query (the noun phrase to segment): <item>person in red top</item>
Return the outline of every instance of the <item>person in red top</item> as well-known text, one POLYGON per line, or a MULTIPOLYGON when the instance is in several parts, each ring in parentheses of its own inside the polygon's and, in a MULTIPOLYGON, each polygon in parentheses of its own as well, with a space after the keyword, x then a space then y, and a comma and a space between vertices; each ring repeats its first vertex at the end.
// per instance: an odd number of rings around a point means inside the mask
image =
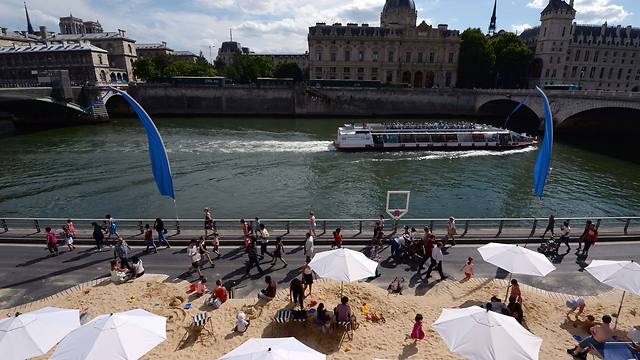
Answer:
POLYGON ((244 243, 246 252, 247 251, 251 245, 251 232, 249 226, 249 224, 243 219, 241 219, 240 222, 241 223, 244 237, 244 243))
POLYGON ((589 228, 590 229, 586 230, 586 234, 584 238, 584 244, 585 242, 583 253, 582 251, 582 256, 583 256, 585 260, 588 256, 588 254, 590 247, 594 245, 597 240, 598 234, 598 230, 595 224, 592 223, 589 228))
POLYGON ((334 237, 334 242, 331 246, 332 249, 337 248, 339 248, 338 249, 342 247, 342 241, 341 228, 337 228, 333 233, 334 237))
POLYGON ((59 254, 57 244, 58 240, 55 234, 50 227, 46 227, 45 230, 46 230, 46 234, 47 248, 52 256, 56 256, 59 254))
POLYGON ((432 253, 434 246, 433 239, 434 241, 435 237, 431 232, 428 226, 424 228, 425 232, 425 237, 423 245, 424 246, 423 251, 423 255, 424 253, 423 259, 419 267, 419 271, 420 270, 424 269, 424 266, 427 261, 431 259, 432 253))
POLYGON ((68 219, 67 222, 67 229, 68 231, 75 240, 76 237, 76 230, 73 223, 71 219, 68 219))

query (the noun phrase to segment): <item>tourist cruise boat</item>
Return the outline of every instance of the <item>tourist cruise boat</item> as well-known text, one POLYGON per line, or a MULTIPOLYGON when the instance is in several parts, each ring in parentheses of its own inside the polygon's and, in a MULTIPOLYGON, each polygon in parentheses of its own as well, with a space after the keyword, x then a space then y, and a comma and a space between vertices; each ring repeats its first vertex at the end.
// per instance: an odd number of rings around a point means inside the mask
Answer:
POLYGON ((522 148, 537 144, 536 139, 525 134, 519 134, 509 130, 475 124, 445 124, 441 123, 413 124, 346 124, 338 129, 337 137, 333 144, 337 150, 350 152, 365 151, 412 151, 419 150, 442 151, 487 150, 504 150, 522 148))

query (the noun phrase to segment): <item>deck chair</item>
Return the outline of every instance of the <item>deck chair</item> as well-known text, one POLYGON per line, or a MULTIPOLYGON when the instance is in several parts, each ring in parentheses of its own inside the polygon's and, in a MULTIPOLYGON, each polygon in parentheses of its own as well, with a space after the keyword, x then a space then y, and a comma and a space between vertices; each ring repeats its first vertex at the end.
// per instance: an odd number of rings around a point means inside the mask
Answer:
POLYGON ((213 335, 213 326, 211 322, 211 318, 209 317, 207 313, 199 313, 192 316, 192 322, 189 328, 189 332, 193 332, 202 342, 203 340, 201 335, 204 329, 209 335, 213 335))
POLYGON ((640 354, 632 352, 630 348, 631 342, 608 342, 605 343, 603 355, 604 360, 635 360, 640 359, 640 354))
POLYGON ((337 327, 344 330, 344 331, 341 337, 341 343, 344 338, 345 334, 347 336, 349 340, 353 340, 353 338, 354 330, 358 328, 358 326, 357 319, 355 315, 352 315, 349 321, 337 321, 336 323, 337 327))

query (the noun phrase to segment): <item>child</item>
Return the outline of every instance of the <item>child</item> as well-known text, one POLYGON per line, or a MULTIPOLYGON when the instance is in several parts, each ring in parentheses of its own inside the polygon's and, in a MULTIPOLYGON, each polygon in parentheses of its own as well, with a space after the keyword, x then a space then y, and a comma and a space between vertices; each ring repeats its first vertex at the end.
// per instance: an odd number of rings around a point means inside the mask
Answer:
POLYGON ((595 317, 591 315, 588 315, 586 320, 583 322, 581 326, 584 331, 589 334, 591 333, 591 329, 594 325, 595 327, 595 317))
POLYGON ((220 237, 218 232, 214 230, 212 243, 213 247, 213 252, 217 255, 217 259, 221 257, 221 253, 219 251, 220 241, 220 237))
POLYGON ((57 238, 55 234, 50 227, 45 227, 46 234, 47 248, 50 252, 50 256, 58 256, 59 252, 58 251, 57 242, 58 242, 57 238))
POLYGON ((207 282, 206 278, 204 276, 200 276, 199 281, 196 287, 196 293, 199 295, 204 295, 208 290, 206 286, 206 282, 207 282))
POLYGON ((64 236, 65 240, 65 243, 68 247, 70 251, 71 251, 75 250, 75 246, 73 244, 73 236, 71 232, 70 233, 69 228, 67 225, 63 225, 62 229, 63 229, 64 236))
POLYGON ((284 265, 284 269, 288 266, 287 262, 283 259, 282 254, 285 252, 284 247, 282 242, 282 238, 280 236, 276 238, 276 242, 275 249, 273 255, 273 261, 271 262, 271 266, 276 265, 276 261, 279 259, 284 265))
POLYGON ((567 316, 575 312, 575 317, 577 321, 579 315, 582 314, 586 305, 584 299, 582 298, 576 298, 571 300, 567 300, 566 305, 570 310, 567 312, 567 316))
POLYGON ((468 259, 462 269, 465 275, 466 279, 466 280, 470 280, 472 276, 473 272, 473 259, 472 257, 468 257, 468 259))
POLYGON ((153 232, 149 224, 146 224, 145 227, 144 235, 144 239, 146 242, 147 246, 145 252, 147 252, 148 253, 150 248, 153 248, 155 254, 156 252, 157 254, 157 248, 153 239, 153 232))
POLYGON ((120 284, 124 282, 128 279, 127 270, 128 269, 122 268, 118 265, 117 259, 116 261, 115 259, 110 261, 111 267, 111 272, 110 270, 111 277, 111 281, 116 284, 120 284))
POLYGON ((73 238, 76 238, 76 230, 74 225, 71 219, 67 219, 67 221, 66 225, 69 232, 73 238))
POLYGON ((333 233, 334 238, 334 242, 331 246, 332 249, 337 248, 339 248, 338 249, 342 247, 342 241, 341 228, 337 228, 333 233))
POLYGON ((425 334, 422 325, 423 316, 421 314, 417 314, 415 318, 415 323, 412 330, 410 338, 414 340, 414 343, 425 338, 425 334))
POLYGON ((237 314, 237 318, 236 325, 233 330, 240 333, 245 333, 248 328, 250 324, 250 321, 246 320, 246 316, 244 312, 243 313, 242 311, 237 314))
POLYGON ((512 279, 511 281, 511 285, 508 287, 511 287, 511 292, 510 296, 516 298, 518 303, 522 303, 521 291, 520 290, 518 282, 516 279, 512 279))

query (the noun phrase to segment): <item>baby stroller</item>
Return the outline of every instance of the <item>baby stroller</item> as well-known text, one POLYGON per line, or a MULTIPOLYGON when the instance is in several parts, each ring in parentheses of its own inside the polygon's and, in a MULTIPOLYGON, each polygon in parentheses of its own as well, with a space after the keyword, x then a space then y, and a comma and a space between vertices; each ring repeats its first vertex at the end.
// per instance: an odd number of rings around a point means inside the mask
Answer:
POLYGON ((557 253, 560 246, 561 242, 559 238, 552 237, 552 238, 543 241, 539 247, 538 248, 538 252, 539 252, 546 255, 552 255, 557 253))
POLYGON ((393 281, 389 284, 388 289, 388 294, 397 294, 402 295, 403 285, 406 279, 402 278, 395 277, 393 281))

